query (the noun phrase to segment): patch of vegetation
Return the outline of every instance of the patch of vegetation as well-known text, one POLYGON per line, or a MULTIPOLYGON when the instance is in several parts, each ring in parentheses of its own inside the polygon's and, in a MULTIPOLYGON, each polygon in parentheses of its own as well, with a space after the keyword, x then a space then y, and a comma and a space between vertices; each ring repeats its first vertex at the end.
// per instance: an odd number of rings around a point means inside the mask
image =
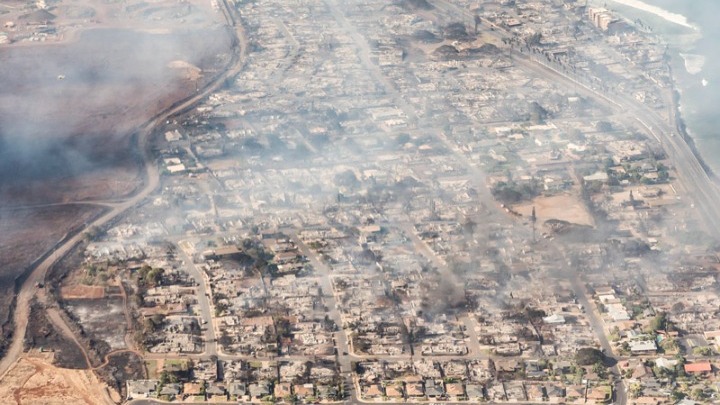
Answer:
POLYGON ((493 197, 497 200, 505 204, 514 204, 523 201, 532 199, 538 196, 541 190, 540 187, 539 182, 535 181, 519 184, 511 181, 509 182, 498 182, 491 190, 493 197))
POLYGON ((139 269, 137 274, 138 278, 138 284, 140 287, 149 288, 155 287, 159 285, 162 279, 162 277, 165 271, 161 268, 153 268, 146 264, 139 269))
POLYGON ((446 39, 453 40, 467 40, 471 38, 467 31, 465 24, 461 22, 453 22, 444 28, 444 34, 446 39))
POLYGON ((578 365, 583 366, 589 366, 594 365, 598 363, 602 363, 605 357, 601 351, 595 348, 586 347, 578 350, 575 355, 575 360, 578 365))

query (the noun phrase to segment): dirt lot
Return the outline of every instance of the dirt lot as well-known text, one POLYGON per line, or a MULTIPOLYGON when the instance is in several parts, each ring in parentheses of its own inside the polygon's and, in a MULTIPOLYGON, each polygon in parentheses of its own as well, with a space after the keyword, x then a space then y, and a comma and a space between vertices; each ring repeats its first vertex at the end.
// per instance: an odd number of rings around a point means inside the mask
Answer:
POLYGON ((563 220, 574 224, 583 225, 594 226, 593 218, 579 198, 568 194, 564 194, 548 197, 538 197, 529 203, 516 206, 512 208, 526 217, 530 217, 533 206, 535 207, 538 224, 550 219, 563 220))
POLYGON ((13 366, 3 378, 0 384, 0 396, 3 404, 12 405, 28 404, 57 405, 96 405, 109 403, 105 391, 105 386, 91 371, 62 369, 51 365, 51 356, 38 356, 26 355, 13 366))
POLYGON ((101 299, 105 297, 105 288, 100 286, 76 285, 70 286, 62 286, 60 294, 62 299, 65 300, 101 299))
POLYGON ((77 321, 88 336, 93 339, 102 341, 108 344, 110 349, 122 349, 127 348, 124 338, 127 328, 122 298, 117 297, 98 300, 77 300, 67 301, 64 305, 69 314, 77 321))

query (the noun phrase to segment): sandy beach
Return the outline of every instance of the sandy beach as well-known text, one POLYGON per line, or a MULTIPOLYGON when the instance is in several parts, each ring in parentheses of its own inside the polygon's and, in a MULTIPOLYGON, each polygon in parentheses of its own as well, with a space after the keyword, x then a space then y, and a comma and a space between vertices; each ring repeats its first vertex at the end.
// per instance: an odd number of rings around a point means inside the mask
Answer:
POLYGON ((675 24, 696 30, 698 30, 698 27, 689 23, 687 17, 680 14, 671 12, 662 8, 649 4, 639 0, 610 0, 613 2, 640 10, 646 12, 650 13, 662 18, 667 21, 675 24))

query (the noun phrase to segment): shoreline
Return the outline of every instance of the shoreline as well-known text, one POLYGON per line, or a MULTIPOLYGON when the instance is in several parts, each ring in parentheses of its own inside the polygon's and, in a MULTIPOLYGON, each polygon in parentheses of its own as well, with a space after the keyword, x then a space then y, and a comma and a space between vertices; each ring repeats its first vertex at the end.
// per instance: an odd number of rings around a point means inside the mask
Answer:
MULTIPOLYGON (((706 162, 698 149, 694 138, 689 133, 685 122, 679 109, 681 96, 674 79, 673 81, 672 98, 672 108, 674 115, 673 124, 678 133, 691 150, 691 152, 709 178, 716 184, 718 179, 714 171, 706 162)), ((671 71, 671 77, 673 77, 671 71)))
MULTIPOLYGON (((718 178, 715 171, 703 156, 698 147, 697 141, 690 132, 681 109, 683 93, 681 79, 673 67, 673 63, 678 63, 678 66, 684 66, 688 75, 695 76, 702 73, 705 63, 704 55, 698 55, 687 49, 682 49, 680 43, 676 43, 666 35, 655 33, 651 33, 640 30, 647 35, 651 35, 674 49, 677 56, 682 59, 678 61, 669 60, 665 62, 672 81, 672 85, 670 90, 672 95, 670 100, 672 113, 671 124, 689 148, 692 154, 714 185, 719 185, 718 178), (703 57, 700 69, 696 72, 691 71, 695 61, 689 60, 685 57, 703 57)), ((612 3, 650 14, 663 20, 670 24, 678 25, 693 30, 695 35, 701 35, 701 27, 689 23, 687 17, 645 2, 641 0, 611 0, 612 3)), ((617 12, 625 20, 632 21, 625 13, 617 12)), ((700 38, 695 37, 693 43, 700 38)))
POLYGON ((652 14, 669 22, 675 24, 698 31, 699 31, 699 27, 694 25, 689 22, 686 16, 646 3, 640 0, 610 0, 613 2, 628 7, 652 14))

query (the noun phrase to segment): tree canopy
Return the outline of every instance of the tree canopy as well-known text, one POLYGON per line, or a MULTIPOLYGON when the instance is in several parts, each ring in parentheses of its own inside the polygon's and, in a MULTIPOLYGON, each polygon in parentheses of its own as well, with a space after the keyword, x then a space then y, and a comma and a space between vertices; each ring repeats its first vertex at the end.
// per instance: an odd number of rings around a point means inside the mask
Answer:
POLYGON ((599 350, 595 348, 586 347, 578 350, 575 355, 575 360, 578 365, 583 366, 588 366, 593 365, 597 363, 602 363, 604 359, 603 353, 599 350))

